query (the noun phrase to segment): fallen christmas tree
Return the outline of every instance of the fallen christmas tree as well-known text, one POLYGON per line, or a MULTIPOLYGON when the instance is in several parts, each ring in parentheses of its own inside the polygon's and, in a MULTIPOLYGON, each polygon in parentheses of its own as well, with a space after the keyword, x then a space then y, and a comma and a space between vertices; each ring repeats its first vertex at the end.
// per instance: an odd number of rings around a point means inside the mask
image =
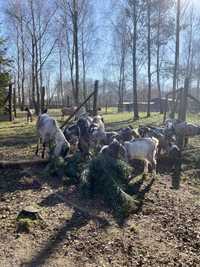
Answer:
POLYGON ((139 202, 135 197, 127 193, 129 189, 129 183, 128 178, 131 174, 132 170, 128 164, 118 159, 115 159, 107 155, 102 155, 100 154, 90 162, 88 168, 84 170, 81 176, 80 187, 83 194, 87 197, 94 197, 95 195, 99 196, 103 198, 108 207, 112 208, 115 214, 120 217, 126 217, 129 213, 137 210, 139 202))
POLYGON ((138 188, 144 179, 143 175, 138 176, 130 181, 129 177, 131 176, 133 169, 127 163, 123 161, 104 154, 99 154, 91 160, 87 160, 83 158, 80 152, 78 152, 65 160, 61 159, 62 158, 54 159, 48 166, 48 172, 52 175, 65 176, 64 180, 67 185, 77 184, 81 194, 85 198, 90 198, 99 197, 103 199, 106 204, 114 213, 119 218, 127 217, 131 213, 137 211, 141 201, 137 194, 138 188))

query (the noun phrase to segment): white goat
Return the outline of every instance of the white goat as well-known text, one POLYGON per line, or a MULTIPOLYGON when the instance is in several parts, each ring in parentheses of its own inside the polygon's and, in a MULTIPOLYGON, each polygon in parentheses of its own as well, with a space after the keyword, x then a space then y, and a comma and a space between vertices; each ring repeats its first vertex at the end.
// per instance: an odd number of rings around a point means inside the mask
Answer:
POLYGON ((99 131, 104 132, 105 131, 105 127, 103 119, 100 115, 98 115, 94 117, 92 123, 92 124, 96 124, 98 128, 99 131))
POLYGON ((43 149, 42 156, 44 159, 45 147, 47 143, 50 146, 51 143, 54 143, 53 154, 55 157, 61 156, 65 157, 68 151, 69 151, 70 145, 68 141, 66 139, 63 133, 57 124, 56 120, 48 115, 49 114, 43 114, 38 117, 36 127, 38 135, 38 142, 37 146, 36 155, 38 154, 40 139, 41 139, 43 145, 43 149))
POLYGON ((151 165, 153 170, 156 170, 156 166, 157 162, 156 161, 156 157, 157 149, 159 142, 156 138, 139 138, 132 141, 128 141, 124 142, 124 146, 126 150, 126 156, 128 161, 135 159, 144 161, 145 165, 144 166, 144 172, 147 173, 148 171, 148 164, 150 164, 151 165))

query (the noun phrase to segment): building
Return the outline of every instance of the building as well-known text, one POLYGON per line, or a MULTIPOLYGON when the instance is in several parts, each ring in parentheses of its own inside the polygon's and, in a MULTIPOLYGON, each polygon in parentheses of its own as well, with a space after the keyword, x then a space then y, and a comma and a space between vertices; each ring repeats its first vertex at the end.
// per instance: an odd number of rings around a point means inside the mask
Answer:
MULTIPOLYGON (((160 112, 160 99, 158 98, 153 98, 155 99, 151 99, 150 106, 150 111, 153 112, 160 112)), ((133 110, 133 102, 124 102, 123 105, 123 111, 130 112, 134 111, 133 110)), ((147 112, 147 110, 148 102, 138 102, 138 111, 141 112, 147 112)), ((161 104, 162 112, 166 111, 165 110, 165 108, 167 112, 169 111, 169 107, 167 103, 165 98, 162 98, 161 100, 161 104)), ((171 102, 171 98, 168 102, 169 103, 171 102)))

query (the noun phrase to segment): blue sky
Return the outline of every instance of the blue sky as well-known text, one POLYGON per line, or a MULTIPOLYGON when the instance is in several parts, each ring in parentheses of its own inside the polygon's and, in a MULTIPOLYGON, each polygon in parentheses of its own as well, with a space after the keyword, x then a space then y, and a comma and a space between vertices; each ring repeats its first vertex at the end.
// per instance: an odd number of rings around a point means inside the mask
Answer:
MULTIPOLYGON (((95 52, 94 60, 96 63, 94 67, 90 68, 89 75, 91 77, 94 79, 101 79, 102 77, 102 72, 106 63, 107 63, 108 58, 111 54, 112 48, 111 44, 112 40, 112 35, 110 27, 111 27, 111 19, 115 16, 113 11, 112 10, 112 4, 110 4, 115 2, 113 1, 121 1, 119 0, 90 0, 93 2, 94 6, 94 10, 95 14, 94 15, 96 23, 97 27, 98 25, 98 30, 97 34, 100 40, 101 40, 95 52)), ((0 0, 0 21, 2 21, 2 11, 6 0, 0 0)), ((200 0, 190 0, 188 1, 193 1, 196 7, 200 8, 200 0)), ((109 80, 113 78, 107 73, 109 80)), ((1 33, 4 33, 4 29, 1 29, 1 33)), ((188 0, 181 0, 182 3, 188 0)), ((20 0, 25 2, 28 0, 20 0)), ((56 75, 55 71, 53 75, 56 75)), ((5 28, 5 23, 4 26, 5 28)), ((6 32, 6 27, 5 30, 6 32)))

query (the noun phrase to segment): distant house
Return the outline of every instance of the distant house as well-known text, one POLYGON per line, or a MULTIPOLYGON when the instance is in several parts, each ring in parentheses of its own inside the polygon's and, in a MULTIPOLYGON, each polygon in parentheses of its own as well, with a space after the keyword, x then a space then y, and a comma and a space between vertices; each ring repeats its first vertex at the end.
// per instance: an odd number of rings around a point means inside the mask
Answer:
MULTIPOLYGON (((160 99, 158 98, 153 98, 155 99, 151 99, 150 106, 150 111, 153 112, 160 112, 160 99)), ((133 106, 134 106, 133 102, 124 102, 123 105, 123 111, 130 112, 134 111, 133 110, 133 106)), ((139 112, 147 112, 147 110, 148 102, 138 102, 138 108, 139 112)), ((169 107, 167 103, 165 98, 162 98, 161 101, 161 107, 163 112, 166 108, 166 110, 169 111, 169 107)), ((168 103, 172 102, 170 101, 172 100, 168 100, 168 103)))

